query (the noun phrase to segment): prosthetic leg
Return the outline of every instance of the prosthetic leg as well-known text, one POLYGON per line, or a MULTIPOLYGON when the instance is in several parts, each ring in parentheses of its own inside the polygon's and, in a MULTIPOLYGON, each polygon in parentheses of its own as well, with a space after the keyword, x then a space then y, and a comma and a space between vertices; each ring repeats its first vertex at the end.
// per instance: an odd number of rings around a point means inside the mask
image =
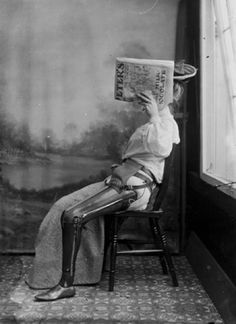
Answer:
POLYGON ((50 301, 62 298, 74 297, 75 293, 75 289, 73 285, 75 269, 75 263, 80 244, 81 233, 82 229, 87 222, 99 216, 108 214, 118 210, 123 210, 128 208, 131 203, 137 199, 137 195, 134 190, 126 190, 119 192, 111 187, 105 187, 102 191, 82 202, 78 203, 66 210, 64 212, 61 219, 62 227, 62 249, 63 253, 62 270, 62 276, 58 285, 46 292, 35 296, 35 299, 39 301, 50 301))

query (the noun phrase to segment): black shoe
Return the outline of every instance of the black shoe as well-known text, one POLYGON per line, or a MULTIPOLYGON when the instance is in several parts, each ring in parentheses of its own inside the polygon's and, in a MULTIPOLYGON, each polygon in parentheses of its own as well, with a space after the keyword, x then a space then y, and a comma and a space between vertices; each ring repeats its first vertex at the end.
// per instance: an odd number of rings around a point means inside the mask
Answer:
POLYGON ((35 300, 40 301, 51 301, 63 298, 69 298, 74 296, 75 294, 75 288, 73 287, 63 287, 58 284, 58 285, 53 288, 52 288, 46 292, 42 293, 39 294, 35 296, 35 300))

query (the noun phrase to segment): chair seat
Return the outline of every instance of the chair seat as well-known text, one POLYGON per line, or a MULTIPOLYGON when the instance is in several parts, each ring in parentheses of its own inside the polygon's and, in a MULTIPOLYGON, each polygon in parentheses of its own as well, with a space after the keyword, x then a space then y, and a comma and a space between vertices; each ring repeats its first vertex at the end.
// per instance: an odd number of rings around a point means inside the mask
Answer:
POLYGON ((111 217, 115 216, 116 217, 143 217, 160 218, 163 212, 162 208, 157 211, 145 210, 135 210, 119 211, 112 214, 111 217))

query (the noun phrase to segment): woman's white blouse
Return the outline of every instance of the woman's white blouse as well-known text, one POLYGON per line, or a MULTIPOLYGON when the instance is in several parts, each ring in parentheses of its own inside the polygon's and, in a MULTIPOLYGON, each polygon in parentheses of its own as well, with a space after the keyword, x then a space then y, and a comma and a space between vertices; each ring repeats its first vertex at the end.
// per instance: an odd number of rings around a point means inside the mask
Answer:
POLYGON ((164 163, 165 158, 169 155, 172 149, 173 142, 177 144, 180 142, 178 126, 171 113, 170 112, 168 107, 167 107, 161 111, 157 117, 151 118, 149 122, 140 127, 134 132, 129 141, 122 157, 124 159, 131 158, 151 171, 155 177, 158 183, 161 183, 163 177, 164 163))

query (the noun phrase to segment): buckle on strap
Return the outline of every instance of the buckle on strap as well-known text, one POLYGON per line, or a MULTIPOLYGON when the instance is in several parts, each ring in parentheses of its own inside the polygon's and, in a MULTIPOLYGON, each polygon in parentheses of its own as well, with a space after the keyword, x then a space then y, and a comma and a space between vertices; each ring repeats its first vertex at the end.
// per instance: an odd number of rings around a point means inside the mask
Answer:
POLYGON ((140 170, 146 174, 155 182, 156 180, 153 174, 150 170, 143 166, 140 170))
POLYGON ((124 186, 124 190, 135 190, 144 188, 148 187, 149 190, 152 191, 151 186, 154 182, 152 180, 151 182, 140 185, 126 185, 124 186))
POLYGON ((154 182, 149 178, 151 177, 147 176, 144 174, 137 172, 134 176, 142 180, 146 183, 149 184, 147 183, 154 182))
MULTIPOLYGON (((144 174, 138 171, 138 172, 135 173, 134 176, 144 181, 145 182, 144 184, 136 185, 127 185, 127 183, 124 187, 124 190, 135 190, 139 189, 148 188, 152 193, 152 185, 156 182, 154 182, 152 177, 147 174, 147 175, 144 174)), ((145 172, 141 169, 140 171, 141 171, 145 172)))

